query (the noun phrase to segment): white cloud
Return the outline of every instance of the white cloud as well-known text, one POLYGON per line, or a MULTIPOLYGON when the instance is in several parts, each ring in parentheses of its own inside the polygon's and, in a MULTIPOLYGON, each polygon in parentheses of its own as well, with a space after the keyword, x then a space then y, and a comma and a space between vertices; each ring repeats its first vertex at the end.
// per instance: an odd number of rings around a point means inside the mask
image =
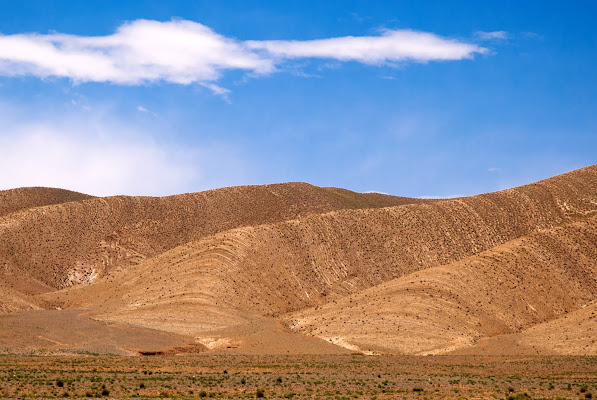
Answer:
POLYGON ((419 62, 470 59, 476 53, 485 53, 487 50, 473 44, 469 44, 441 37, 430 33, 407 30, 384 30, 380 36, 371 36, 355 37, 351 36, 335 38, 303 41, 247 41, 248 46, 253 49, 261 49, 276 57, 289 58, 319 58, 334 59, 342 61, 355 61, 370 64, 379 64, 387 62, 408 61, 419 62))
POLYGON ((240 69, 258 73, 268 73, 274 70, 272 62, 250 51, 239 41, 219 35, 204 25, 190 21, 175 20, 167 22, 138 20, 122 25, 113 35, 94 37, 89 37, 60 34, 21 34, 0 36, 0 72, 5 75, 23 75, 67 77, 77 82, 110 82, 118 84, 139 84, 144 82, 161 81, 183 84, 196 82, 217 80, 224 69, 240 69))
POLYGON ((510 38, 510 34, 508 32, 504 31, 492 31, 490 32, 478 31, 474 33, 476 37, 481 40, 506 40, 510 38))
POLYGON ((133 85, 159 81, 181 84, 201 83, 216 94, 226 97, 228 90, 214 84, 225 70, 243 70, 252 74, 268 74, 276 71, 276 66, 289 58, 323 58, 341 61, 355 61, 370 64, 402 61, 423 62, 471 58, 477 53, 487 53, 486 49, 476 45, 442 37, 429 33, 406 30, 385 30, 380 36, 343 37, 303 41, 242 41, 221 35, 204 25, 192 21, 176 20, 165 22, 145 20, 137 20, 120 26, 112 35, 91 37, 55 33, 47 34, 28 34, 0 35, 0 75, 9 76, 30 75, 40 77, 65 77, 77 82, 108 82, 116 84, 133 85))
POLYGON ((200 146, 186 146, 182 148, 173 144, 156 142, 148 132, 141 132, 121 121, 106 118, 101 112, 87 113, 82 117, 61 115, 59 119, 23 122, 22 111, 15 110, 17 121, 9 114, 10 110, 2 107, 0 114, 0 169, 6 173, 0 174, 0 190, 31 186, 59 187, 95 195, 166 195, 203 190, 245 182, 251 169, 243 160, 243 155, 238 153, 233 144, 219 143, 206 143, 200 146))
POLYGON ((137 111, 142 113, 150 115, 154 117, 157 117, 158 115, 157 113, 143 106, 139 105, 138 107, 137 105, 137 111))
POLYGON ((41 186, 65 188, 96 195, 134 194, 157 195, 177 193, 190 185, 198 176, 190 160, 184 160, 184 154, 176 155, 150 141, 127 141, 115 137, 85 136, 71 132, 67 133, 55 126, 31 126, 7 138, 0 138, 0 146, 2 153, 0 160, 0 169, 11 172, 0 177, 0 189, 7 189, 25 186, 41 186))
POLYGON ((212 83, 201 83, 201 87, 202 86, 208 89, 214 94, 221 97, 223 99, 227 102, 230 103, 229 96, 230 90, 217 85, 212 83))

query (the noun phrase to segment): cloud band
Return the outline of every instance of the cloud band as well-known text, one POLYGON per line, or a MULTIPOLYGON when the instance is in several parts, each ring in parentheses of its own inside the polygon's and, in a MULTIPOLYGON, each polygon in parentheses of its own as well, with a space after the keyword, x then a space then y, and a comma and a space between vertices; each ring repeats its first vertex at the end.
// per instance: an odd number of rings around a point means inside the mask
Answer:
POLYGON ((208 87, 208 83, 217 81, 225 70, 242 70, 260 75, 273 73, 284 60, 300 58, 321 58, 375 64, 399 62, 422 62, 456 60, 471 58, 476 54, 486 53, 487 49, 471 44, 438 36, 430 33, 407 30, 385 30, 379 36, 343 37, 302 41, 242 41, 220 35, 205 25, 187 20, 175 20, 164 22, 145 20, 137 20, 122 25, 112 35, 91 37, 62 34, 28 34, 0 35, 0 75, 11 76, 63 77, 78 82, 105 82, 124 85, 135 85, 161 81, 180 84, 200 83, 208 87))

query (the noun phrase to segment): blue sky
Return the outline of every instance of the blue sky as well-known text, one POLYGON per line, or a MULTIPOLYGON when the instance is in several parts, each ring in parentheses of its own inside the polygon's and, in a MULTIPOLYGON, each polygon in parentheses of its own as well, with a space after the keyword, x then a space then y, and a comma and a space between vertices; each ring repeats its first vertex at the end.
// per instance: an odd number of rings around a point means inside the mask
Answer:
POLYGON ((345 1, 341 2, 189 1, 25 1, 0 3, 0 181, 0 190, 23 186, 54 186, 100 195, 164 195, 236 185, 297 181, 408 196, 444 196, 469 195, 517 186, 597 162, 597 34, 593 26, 597 3, 586 1, 559 2, 553 1, 345 1))

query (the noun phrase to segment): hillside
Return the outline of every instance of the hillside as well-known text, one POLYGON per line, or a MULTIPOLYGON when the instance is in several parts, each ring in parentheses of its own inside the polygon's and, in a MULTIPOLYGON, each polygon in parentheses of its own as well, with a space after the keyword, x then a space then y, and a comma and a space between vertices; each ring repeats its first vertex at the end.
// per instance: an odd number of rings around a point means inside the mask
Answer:
POLYGON ((60 189, 40 187, 27 187, 22 188, 0 191, 0 217, 15 212, 31 208, 64 203, 68 202, 85 200, 93 198, 93 196, 71 191, 60 189))
POLYGON ((418 202, 423 200, 375 194, 360 194, 344 190, 318 187, 301 183, 237 187, 160 198, 123 196, 92 199, 34 208, 0 218, 0 265, 4 266, 4 274, 20 275, 24 274, 53 288, 58 288, 91 281, 108 272, 136 263, 180 245, 215 233, 242 226, 286 220, 306 215, 346 208, 377 207, 418 202))
MULTIPOLYGON (((255 316, 277 317, 283 314, 298 311, 299 315, 284 318, 300 331, 330 340, 351 337, 339 328, 355 324, 363 326, 362 341, 385 351, 397 351, 386 340, 387 332, 379 328, 380 345, 370 332, 380 323, 375 314, 365 317, 366 310, 375 311, 381 306, 377 303, 368 304, 386 289, 377 286, 401 277, 406 291, 416 287, 409 276, 418 271, 428 275, 432 268, 452 263, 491 249, 500 253, 502 244, 508 248, 519 237, 521 242, 513 253, 521 256, 532 250, 524 236, 554 231, 555 241, 578 224, 589 224, 587 230, 593 229, 591 215, 597 214, 597 168, 591 167, 538 183, 501 192, 454 200, 371 209, 337 211, 276 223, 228 230, 173 249, 93 285, 50 294, 43 298, 69 308, 93 308, 100 318, 205 338, 232 340, 234 328, 253 325, 255 316), (301 314, 300 309, 321 306, 314 314, 327 312, 322 317, 301 314), (307 327, 300 320, 310 318, 316 321, 307 327)), ((561 279, 564 285, 582 285, 584 292, 572 291, 562 297, 572 311, 596 294, 588 289, 597 286, 591 278, 593 264, 586 262, 574 270, 586 278, 576 282, 573 275, 545 276, 553 287, 561 279)), ((540 316, 525 322, 519 322, 516 315, 512 321, 490 324, 481 331, 459 332, 457 344, 470 345, 483 335, 501 334, 555 317, 562 310, 554 306, 540 316)), ((428 309, 437 309, 443 321, 451 326, 456 315, 447 318, 449 299, 461 293, 456 288, 454 293, 437 294, 442 307, 435 303, 413 311, 421 320, 428 309)), ((493 276, 466 267, 458 277, 464 282, 477 281, 486 290, 493 276)), ((444 350, 455 345, 442 343, 417 347, 410 343, 408 353, 444 350)), ((411 298, 397 296, 392 292, 384 296, 391 308, 399 304, 416 306, 411 298)), ((565 250, 578 248, 577 237, 572 237, 560 246, 565 250)), ((462 328, 476 324, 474 316, 465 313, 457 317, 467 321, 462 328)), ((507 312, 512 305, 501 302, 497 309, 487 308, 488 312, 507 312)), ((431 320, 420 324, 416 338, 429 331, 431 320)), ((587 238, 580 248, 591 252, 593 242, 587 238)), ((572 262, 579 262, 580 253, 566 254, 572 262)), ((540 250, 548 257, 557 257, 549 250, 540 250)), ((470 292, 475 302, 480 294, 470 292)), ((520 294, 508 288, 514 297, 520 294)), ((512 268, 501 264, 498 268, 512 268)))
MULTIPOLYGON (((524 331, 525 340, 549 347, 547 336, 555 335, 555 322, 548 328, 538 328, 541 324, 563 317, 568 313, 580 310, 597 298, 597 217, 534 233, 460 261, 410 274, 316 309, 305 310, 285 317, 295 330, 367 351, 408 354, 442 354, 461 347, 469 347, 483 338, 521 332, 537 324, 534 332, 524 331), (537 336, 533 341, 531 335, 537 336)), ((584 337, 583 343, 566 343, 567 353, 597 354, 594 335, 583 336, 597 326, 597 319, 581 318, 586 327, 570 323, 559 331, 577 339, 584 337)))
MULTIPOLYGON (((520 349, 529 348, 525 341, 545 340, 541 352, 557 352, 568 339, 548 332, 571 325, 560 321, 567 314, 585 316, 581 310, 597 298, 597 166, 592 166, 528 185, 499 192, 457 199, 428 201, 375 194, 359 194, 341 189, 316 187, 300 183, 241 187, 160 198, 134 197, 99 198, 35 208, 0 218, 0 259, 4 265, 3 281, 10 290, 0 302, 3 312, 31 309, 87 310, 85 318, 192 338, 191 345, 213 351, 254 353, 328 353, 351 351, 416 354, 433 354, 466 349, 490 352, 500 347, 489 340, 516 334, 520 349)), ((580 340, 568 353, 593 354, 594 343, 580 340)), ((592 331, 595 319, 576 321, 584 333, 592 331)), ((41 324, 50 323, 25 311, 20 318, 23 324, 30 314, 41 324)), ((68 318, 82 318, 76 312, 68 318)), ((122 352, 131 350, 121 343, 122 352)))
POLYGON ((473 347, 465 347, 457 350, 453 354, 495 355, 597 355, 597 304, 593 303, 583 305, 580 309, 569 313, 565 313, 561 316, 545 323, 540 323, 518 333, 494 336, 482 339, 473 347))

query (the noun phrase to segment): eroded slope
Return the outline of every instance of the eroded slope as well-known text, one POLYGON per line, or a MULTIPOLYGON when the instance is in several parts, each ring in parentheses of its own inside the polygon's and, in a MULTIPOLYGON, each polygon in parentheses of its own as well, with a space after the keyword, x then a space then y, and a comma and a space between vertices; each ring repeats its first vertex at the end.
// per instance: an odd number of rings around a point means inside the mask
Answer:
POLYGON ((98 198, 36 208, 0 217, 0 274, 10 274, 28 279, 34 278, 54 288, 89 282, 110 271, 136 263, 180 245, 219 232, 238 227, 280 221, 343 208, 374 207, 417 202, 422 200, 375 194, 361 194, 337 189, 321 188, 301 183, 237 187, 160 198, 140 197, 124 197, 98 198))
MULTIPOLYGON (((585 311, 571 322, 562 325, 563 319, 559 317, 580 309, 597 299, 597 216, 586 220, 534 233, 457 262, 411 274, 318 308, 299 312, 286 317, 295 330, 319 337, 346 346, 365 350, 406 354, 429 354, 444 353, 462 347, 470 347, 482 338, 515 333, 528 329, 518 340, 528 347, 532 342, 545 353, 548 349, 566 354, 597 354, 595 340, 587 337, 581 345, 572 343, 597 328, 594 309, 585 311), (553 323, 538 325, 555 319, 553 323)), ((475 353, 474 347, 467 353, 475 353)))
POLYGON ((539 354, 570 355, 597 355, 597 304, 593 303, 587 304, 575 311, 563 315, 553 320, 535 325, 518 333, 503 335, 482 339, 475 346, 458 349, 454 354, 493 355, 535 355, 539 354))
MULTIPOLYGON (((590 167, 531 185, 501 192, 454 200, 365 210, 345 210, 310 216, 284 222, 229 230, 176 248, 93 285, 56 293, 43 298, 71 308, 90 307, 102 318, 203 337, 207 335, 228 335, 233 327, 246 325, 254 315, 276 316, 314 306, 325 306, 326 314, 298 316, 296 320, 311 318, 314 322, 300 323, 301 331, 330 339, 363 341, 370 346, 413 353, 444 350, 451 346, 468 345, 481 336, 510 332, 554 317, 563 310, 550 303, 538 316, 531 314, 498 323, 484 323, 483 330, 477 330, 478 317, 461 314, 450 293, 439 292, 436 304, 421 303, 416 315, 435 309, 447 321, 464 317, 467 322, 452 336, 439 329, 436 338, 430 337, 404 350, 391 343, 377 343, 375 337, 384 337, 386 324, 375 313, 360 319, 361 309, 375 310, 382 303, 369 307, 367 301, 376 297, 379 287, 369 290, 350 305, 350 296, 385 282, 431 268, 454 262, 531 233, 550 229, 565 223, 567 229, 588 224, 587 232, 593 229, 591 216, 597 214, 597 167, 590 167), (362 325, 363 331, 356 338, 335 333, 352 319, 355 326, 362 325), (334 302, 348 308, 347 315, 334 302), (444 338, 452 338, 447 342, 435 342, 444 338), (372 341, 365 339, 371 333, 372 341)), ((571 277, 564 272, 548 281, 554 287, 571 287, 570 293, 562 292, 562 304, 571 310, 595 294, 586 286, 594 282, 594 271, 577 268, 571 277)), ((463 282, 489 282, 480 269, 470 266, 462 269, 458 277, 463 282)), ((387 307, 400 307, 419 304, 409 297, 397 296, 388 288, 387 307)), ((572 251, 580 244, 572 240, 560 243, 562 257, 582 262, 572 251)), ((497 302, 495 306, 483 303, 477 306, 491 313, 509 313, 510 303, 497 302)), ((533 250, 521 245, 510 251, 516 258, 533 250)), ((510 298, 520 295, 513 287, 503 286, 503 296, 510 298)), ((407 293, 418 284, 402 277, 403 290, 407 293)), ((421 322, 412 332, 425 333, 430 324, 421 322)), ((595 243, 594 237, 581 245, 582 251, 589 251, 595 243)), ((556 257, 560 253, 541 250, 540 254, 556 257)), ((530 273, 516 263, 522 275, 530 273)), ((396 341, 410 338, 396 335, 396 341)))

